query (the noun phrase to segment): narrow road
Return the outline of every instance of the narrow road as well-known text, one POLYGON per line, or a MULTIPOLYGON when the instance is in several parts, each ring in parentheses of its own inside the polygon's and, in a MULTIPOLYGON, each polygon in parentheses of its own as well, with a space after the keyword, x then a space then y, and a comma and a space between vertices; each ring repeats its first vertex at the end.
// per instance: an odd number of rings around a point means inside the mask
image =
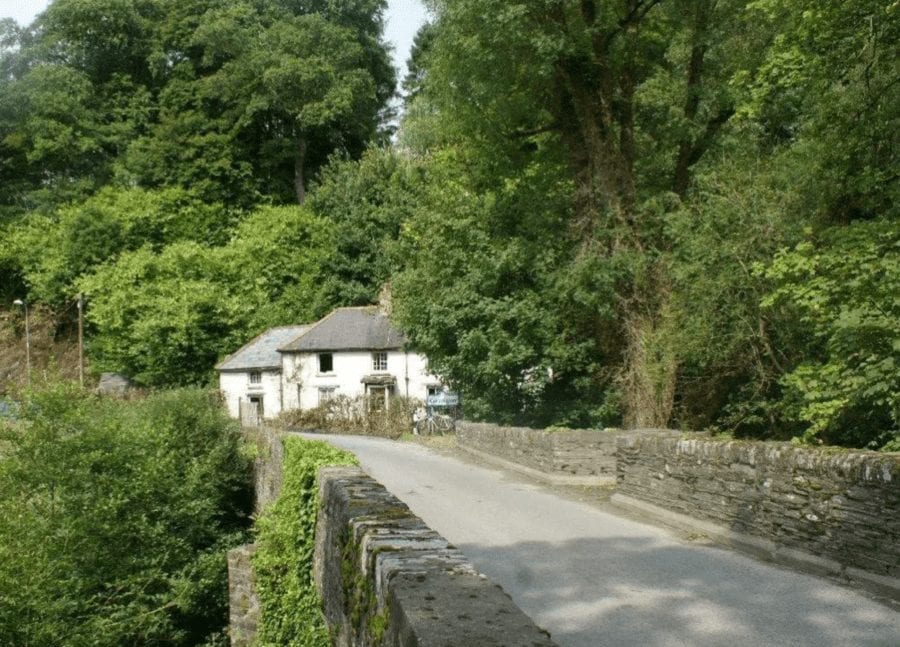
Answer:
POLYGON ((448 457, 415 444, 347 436, 315 436, 356 453, 363 468, 409 506, 423 520, 461 549, 478 569, 503 586, 521 608, 550 633, 562 647, 777 646, 845 647, 870 646, 900 647, 900 613, 850 589, 755 560, 730 551, 682 541, 662 529, 621 518, 592 506, 565 499, 509 474, 448 457))

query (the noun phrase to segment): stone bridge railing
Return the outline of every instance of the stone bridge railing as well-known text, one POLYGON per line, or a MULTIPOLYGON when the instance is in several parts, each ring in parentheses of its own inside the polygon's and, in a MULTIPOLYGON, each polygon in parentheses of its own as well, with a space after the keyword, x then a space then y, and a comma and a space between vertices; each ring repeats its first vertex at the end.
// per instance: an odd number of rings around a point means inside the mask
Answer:
MULTIPOLYGON (((482 647, 555 647, 555 643, 524 614, 504 591, 475 569, 465 556, 429 527, 394 496, 359 468, 335 467, 321 469, 318 477, 319 507, 315 540, 315 578, 334 645, 341 647, 408 647, 428 645, 470 645, 482 647)), ((261 611, 255 591, 255 581, 251 557, 256 547, 247 545, 229 552, 230 636, 233 647, 249 647, 254 644, 261 611)), ((271 429, 258 427, 244 431, 260 452, 255 467, 258 512, 278 496, 282 479, 283 448, 278 433, 271 429)))
POLYGON ((552 484, 598 486, 615 485, 617 477, 617 440, 620 436, 665 435, 680 436, 679 432, 660 430, 625 431, 616 429, 602 430, 539 430, 521 427, 505 427, 493 424, 461 421, 457 423, 457 444, 459 448, 481 459, 499 466, 517 471, 552 484))
POLYGON ((578 430, 548 431, 464 422, 458 424, 458 447, 484 460, 552 483, 615 487, 612 503, 767 559, 810 572, 852 582, 877 594, 900 601, 900 455, 833 448, 799 448, 788 443, 721 441, 702 434, 687 435, 671 430, 578 430))
POLYGON ((829 448, 802 448, 783 443, 712 440, 704 437, 658 437, 644 436, 618 438, 618 485, 612 503, 643 511, 670 523, 702 533, 714 539, 763 558, 817 574, 848 580, 878 594, 900 600, 900 455, 829 448))
POLYGON ((316 536, 316 580, 325 608, 325 616, 337 646, 364 646, 469 645, 483 647, 550 647, 554 644, 547 633, 537 628, 501 588, 477 572, 465 556, 429 527, 388 491, 359 468, 323 468, 319 475, 320 511, 316 536))

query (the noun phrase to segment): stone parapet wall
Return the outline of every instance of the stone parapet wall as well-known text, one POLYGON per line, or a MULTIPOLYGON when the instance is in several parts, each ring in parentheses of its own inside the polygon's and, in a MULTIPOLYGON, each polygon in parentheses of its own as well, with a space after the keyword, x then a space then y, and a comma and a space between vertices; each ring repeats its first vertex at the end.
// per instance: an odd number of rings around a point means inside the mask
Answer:
POLYGON ((554 645, 548 634, 536 626, 499 587, 475 570, 465 557, 425 524, 387 490, 358 468, 323 468, 319 475, 320 509, 316 534, 315 565, 316 582, 324 603, 326 618, 336 646, 477 645, 481 647, 548 647, 554 645))
POLYGON ((492 462, 524 472, 551 482, 592 485, 614 484, 616 480, 616 440, 621 435, 670 435, 676 432, 653 430, 630 431, 612 430, 564 430, 551 432, 521 427, 505 427, 493 424, 459 421, 457 425, 457 443, 459 448, 492 462))
POLYGON ((675 438, 644 435, 618 437, 618 490, 612 501, 620 503, 639 502, 652 505, 644 511, 665 516, 697 519, 710 523, 711 532, 771 559, 828 575, 845 577, 887 596, 898 597, 900 587, 900 454, 795 447, 787 443, 725 442, 699 438, 675 438))
POLYGON ((259 515, 265 507, 276 500, 280 492, 283 478, 284 448, 281 431, 273 427, 265 426, 243 427, 242 431, 247 442, 255 446, 255 454, 253 466, 254 490, 255 495, 254 508, 255 514, 259 515))
POLYGON ((231 647, 250 647, 255 641, 260 616, 259 601, 256 592, 254 570, 251 561, 252 556, 255 551, 255 545, 248 544, 228 552, 229 616, 229 635, 231 647))

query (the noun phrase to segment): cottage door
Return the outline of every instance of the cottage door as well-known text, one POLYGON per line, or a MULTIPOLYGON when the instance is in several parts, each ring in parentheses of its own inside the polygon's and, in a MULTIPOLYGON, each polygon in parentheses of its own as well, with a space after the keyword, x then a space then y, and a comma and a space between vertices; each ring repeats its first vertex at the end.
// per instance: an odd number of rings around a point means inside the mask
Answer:
POLYGON ((393 387, 387 386, 368 386, 368 397, 370 411, 380 411, 389 409, 389 405, 390 397, 393 392, 393 387))
POLYGON ((249 396, 251 407, 255 412, 257 419, 260 420, 264 417, 263 396, 249 396))

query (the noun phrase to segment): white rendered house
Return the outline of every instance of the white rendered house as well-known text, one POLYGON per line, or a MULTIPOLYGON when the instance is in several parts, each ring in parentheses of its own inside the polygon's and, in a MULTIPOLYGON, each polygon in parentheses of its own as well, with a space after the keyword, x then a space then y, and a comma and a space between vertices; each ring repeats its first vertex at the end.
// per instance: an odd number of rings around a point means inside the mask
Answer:
POLYGON ((424 355, 405 350, 406 338, 378 307, 338 308, 315 324, 274 328, 266 331, 218 364, 220 388, 231 416, 240 419, 242 410, 260 418, 275 418, 283 411, 315 408, 334 396, 368 396, 372 405, 389 407, 390 396, 398 395, 423 400, 444 390, 440 379, 428 373, 428 362, 424 355))
POLYGON ((277 348, 295 339, 309 329, 309 325, 272 328, 263 333, 220 362, 216 367, 219 372, 219 383, 229 414, 235 418, 241 418, 241 409, 253 411, 258 418, 272 418, 278 416, 283 410, 282 373, 282 360, 277 348))
POLYGON ((330 398, 340 395, 349 397, 368 396, 375 402, 382 400, 389 407, 389 396, 398 395, 424 400, 429 395, 443 390, 439 378, 428 373, 426 356, 405 350, 406 338, 376 306, 337 309, 314 325, 302 335, 279 349, 282 357, 283 400, 285 409, 306 409, 315 408, 330 398))

